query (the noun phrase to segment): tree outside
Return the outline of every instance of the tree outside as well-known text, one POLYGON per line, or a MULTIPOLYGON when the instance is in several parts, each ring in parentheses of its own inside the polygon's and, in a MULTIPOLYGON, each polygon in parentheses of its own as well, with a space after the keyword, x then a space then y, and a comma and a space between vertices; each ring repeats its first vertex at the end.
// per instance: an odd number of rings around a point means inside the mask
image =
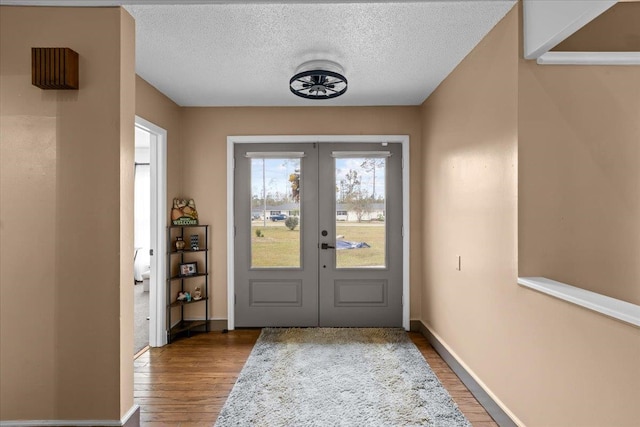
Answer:
POLYGON ((340 190, 338 202, 346 204, 348 209, 354 212, 358 222, 361 222, 365 214, 369 213, 371 211, 372 199, 366 190, 363 190, 361 180, 357 171, 352 169, 346 173, 345 178, 340 181, 340 190))

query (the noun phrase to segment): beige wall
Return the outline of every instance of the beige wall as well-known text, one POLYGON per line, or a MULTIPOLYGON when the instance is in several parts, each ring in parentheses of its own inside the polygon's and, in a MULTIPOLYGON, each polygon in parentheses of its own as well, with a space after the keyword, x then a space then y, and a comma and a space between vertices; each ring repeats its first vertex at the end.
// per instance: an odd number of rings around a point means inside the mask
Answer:
POLYGON ((136 115, 143 118, 167 131, 167 215, 172 205, 172 198, 182 192, 182 162, 181 135, 182 109, 171 100, 139 76, 136 76, 136 115))
POLYGON ((634 3, 618 3, 587 24, 551 50, 556 51, 640 51, 640 2, 634 0, 634 3))
POLYGON ((423 229, 424 285, 422 296, 422 320, 458 357, 474 373, 511 407, 513 394, 518 392, 514 374, 520 366, 508 344, 518 339, 518 332, 510 326, 515 310, 513 304, 521 290, 516 286, 517 264, 516 242, 517 236, 517 99, 518 12, 511 11, 481 42, 422 105, 423 140, 422 167, 424 225, 423 229), (457 256, 461 256, 461 270, 457 271, 457 256))
MULTIPOLYGON (((520 203, 519 268, 521 276, 543 276, 640 305, 640 102, 640 66, 553 66, 541 67, 530 61, 522 61, 520 67, 519 144, 520 148, 519 183, 520 203)), ((621 34, 620 40, 635 41, 635 48, 640 51, 640 25, 631 26, 628 16, 634 16, 640 23, 640 3, 627 3, 618 5, 606 12, 581 35, 577 34, 568 46, 575 50, 600 50, 597 34, 621 34)))
MULTIPOLYGON (((640 329, 517 285, 518 251, 518 217, 534 217, 536 207, 525 201, 533 195, 526 181, 547 174, 546 169, 532 170, 527 169, 529 146, 541 142, 530 130, 534 121, 546 138, 568 134, 563 123, 545 120, 550 114, 532 116, 533 112, 546 109, 562 117, 574 118, 586 99, 610 100, 624 83, 610 80, 631 78, 613 67, 587 71, 581 67, 566 69, 547 68, 519 60, 520 21, 517 7, 500 22, 423 105, 423 180, 425 188, 423 210, 427 212, 423 229, 424 285, 422 296, 422 319, 469 370, 519 421, 528 426, 560 427, 575 426, 633 426, 640 417, 637 397, 640 393, 640 329), (560 110, 551 101, 555 91, 567 99, 560 110), (455 271, 455 255, 462 255, 462 271, 455 271), (571 99, 580 84, 586 95, 571 99), (545 76, 546 86, 540 86, 533 76, 545 76), (593 92, 586 81, 599 82, 593 92), (599 76, 585 80, 583 74, 599 76)), ((618 124, 629 118, 621 109, 633 110, 637 104, 625 96, 611 102, 620 105, 608 117, 618 124)), ((632 206, 635 201, 628 191, 635 184, 621 181, 638 175, 623 174, 617 182, 619 196, 632 206)), ((584 128, 599 135, 610 134, 615 127, 601 121, 592 127, 589 116, 583 123, 584 128)), ((628 146, 616 144, 606 156, 634 155, 628 146)), ((543 156, 553 163, 557 150, 543 142, 547 148, 543 156)), ((628 226, 625 209, 611 211, 628 226)), ((562 185, 555 181, 548 181, 552 188, 562 185)), ((582 229, 580 233, 589 236, 590 229, 582 229)), ((637 235, 638 223, 630 228, 637 235)), ((628 261, 633 254, 622 255, 628 261)))
POLYGON ((123 243, 131 240, 132 217, 127 219, 127 208, 119 206, 130 199, 131 173, 120 174, 122 168, 133 167, 133 21, 118 8, 35 8, 2 6, 0 16, 0 92, 1 180, 0 385, 0 416, 3 420, 22 419, 119 419, 132 403, 132 376, 125 378, 122 354, 132 355, 133 347, 129 333, 134 328, 129 309, 132 289, 132 247, 123 243), (60 46, 73 48, 80 56, 80 91, 44 91, 31 85, 30 48, 60 46))
POLYGON ((520 69, 520 184, 520 218, 519 267, 521 276, 543 276, 640 305, 640 126, 640 67, 576 67, 568 66, 540 67, 531 62, 523 62, 520 69))
MULTIPOLYGON (((418 184, 420 175, 420 130, 417 107, 310 107, 306 108, 186 108, 183 112, 183 196, 195 199, 201 221, 212 225, 212 242, 211 261, 213 298, 211 306, 213 318, 227 319, 226 192, 226 152, 227 136, 235 135, 370 134, 409 134, 411 141, 411 179, 418 184)), ((419 318, 421 265, 420 244, 419 239, 411 239, 411 318, 419 318)), ((419 235, 421 228, 421 194, 419 185, 414 185, 411 190, 411 225, 412 235, 419 235)), ((169 199, 178 195, 168 194, 169 199)))

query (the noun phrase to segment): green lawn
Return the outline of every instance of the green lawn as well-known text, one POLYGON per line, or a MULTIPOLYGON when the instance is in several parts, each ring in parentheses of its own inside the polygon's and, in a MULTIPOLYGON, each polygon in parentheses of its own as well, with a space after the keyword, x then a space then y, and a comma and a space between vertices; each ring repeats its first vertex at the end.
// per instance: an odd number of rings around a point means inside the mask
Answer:
MULTIPOLYGON (((265 228, 262 224, 252 226, 252 267, 300 267, 300 234, 299 227, 292 231, 281 222, 267 224, 265 228), (263 237, 256 237, 256 229, 261 230, 263 237)), ((341 223, 337 225, 336 233, 345 240, 355 242, 365 242, 371 246, 370 248, 340 250, 336 250, 337 266, 343 268, 348 268, 360 266, 383 266, 385 262, 385 230, 384 223, 358 224, 341 223)))
POLYGON ((299 227, 292 231, 287 228, 282 221, 274 224, 268 224, 267 227, 252 225, 252 267, 292 267, 296 268, 300 267, 300 234, 299 227), (256 229, 262 230, 263 237, 256 237, 256 229))
POLYGON ((338 268, 345 268, 365 266, 385 266, 385 227, 384 223, 374 223, 376 224, 361 226, 357 225, 341 224, 337 225, 335 233, 339 236, 344 236, 343 240, 354 242, 366 242, 371 248, 343 250, 336 251, 336 260, 338 268))

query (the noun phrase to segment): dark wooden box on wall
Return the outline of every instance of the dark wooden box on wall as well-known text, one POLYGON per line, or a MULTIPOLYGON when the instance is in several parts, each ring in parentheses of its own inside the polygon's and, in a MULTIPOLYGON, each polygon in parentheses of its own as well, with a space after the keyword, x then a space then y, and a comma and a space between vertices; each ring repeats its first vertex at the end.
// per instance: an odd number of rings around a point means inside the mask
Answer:
POLYGON ((70 48, 32 48, 32 84, 42 89, 79 89, 79 63, 78 54, 70 48))

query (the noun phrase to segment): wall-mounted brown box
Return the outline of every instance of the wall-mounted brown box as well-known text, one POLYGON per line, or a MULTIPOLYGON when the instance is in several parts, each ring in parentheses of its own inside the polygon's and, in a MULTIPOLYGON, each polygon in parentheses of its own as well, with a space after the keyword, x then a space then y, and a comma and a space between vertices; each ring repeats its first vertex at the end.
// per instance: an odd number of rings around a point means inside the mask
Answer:
POLYGON ((32 48, 32 84, 42 89, 79 89, 79 67, 78 54, 70 48, 32 48))

